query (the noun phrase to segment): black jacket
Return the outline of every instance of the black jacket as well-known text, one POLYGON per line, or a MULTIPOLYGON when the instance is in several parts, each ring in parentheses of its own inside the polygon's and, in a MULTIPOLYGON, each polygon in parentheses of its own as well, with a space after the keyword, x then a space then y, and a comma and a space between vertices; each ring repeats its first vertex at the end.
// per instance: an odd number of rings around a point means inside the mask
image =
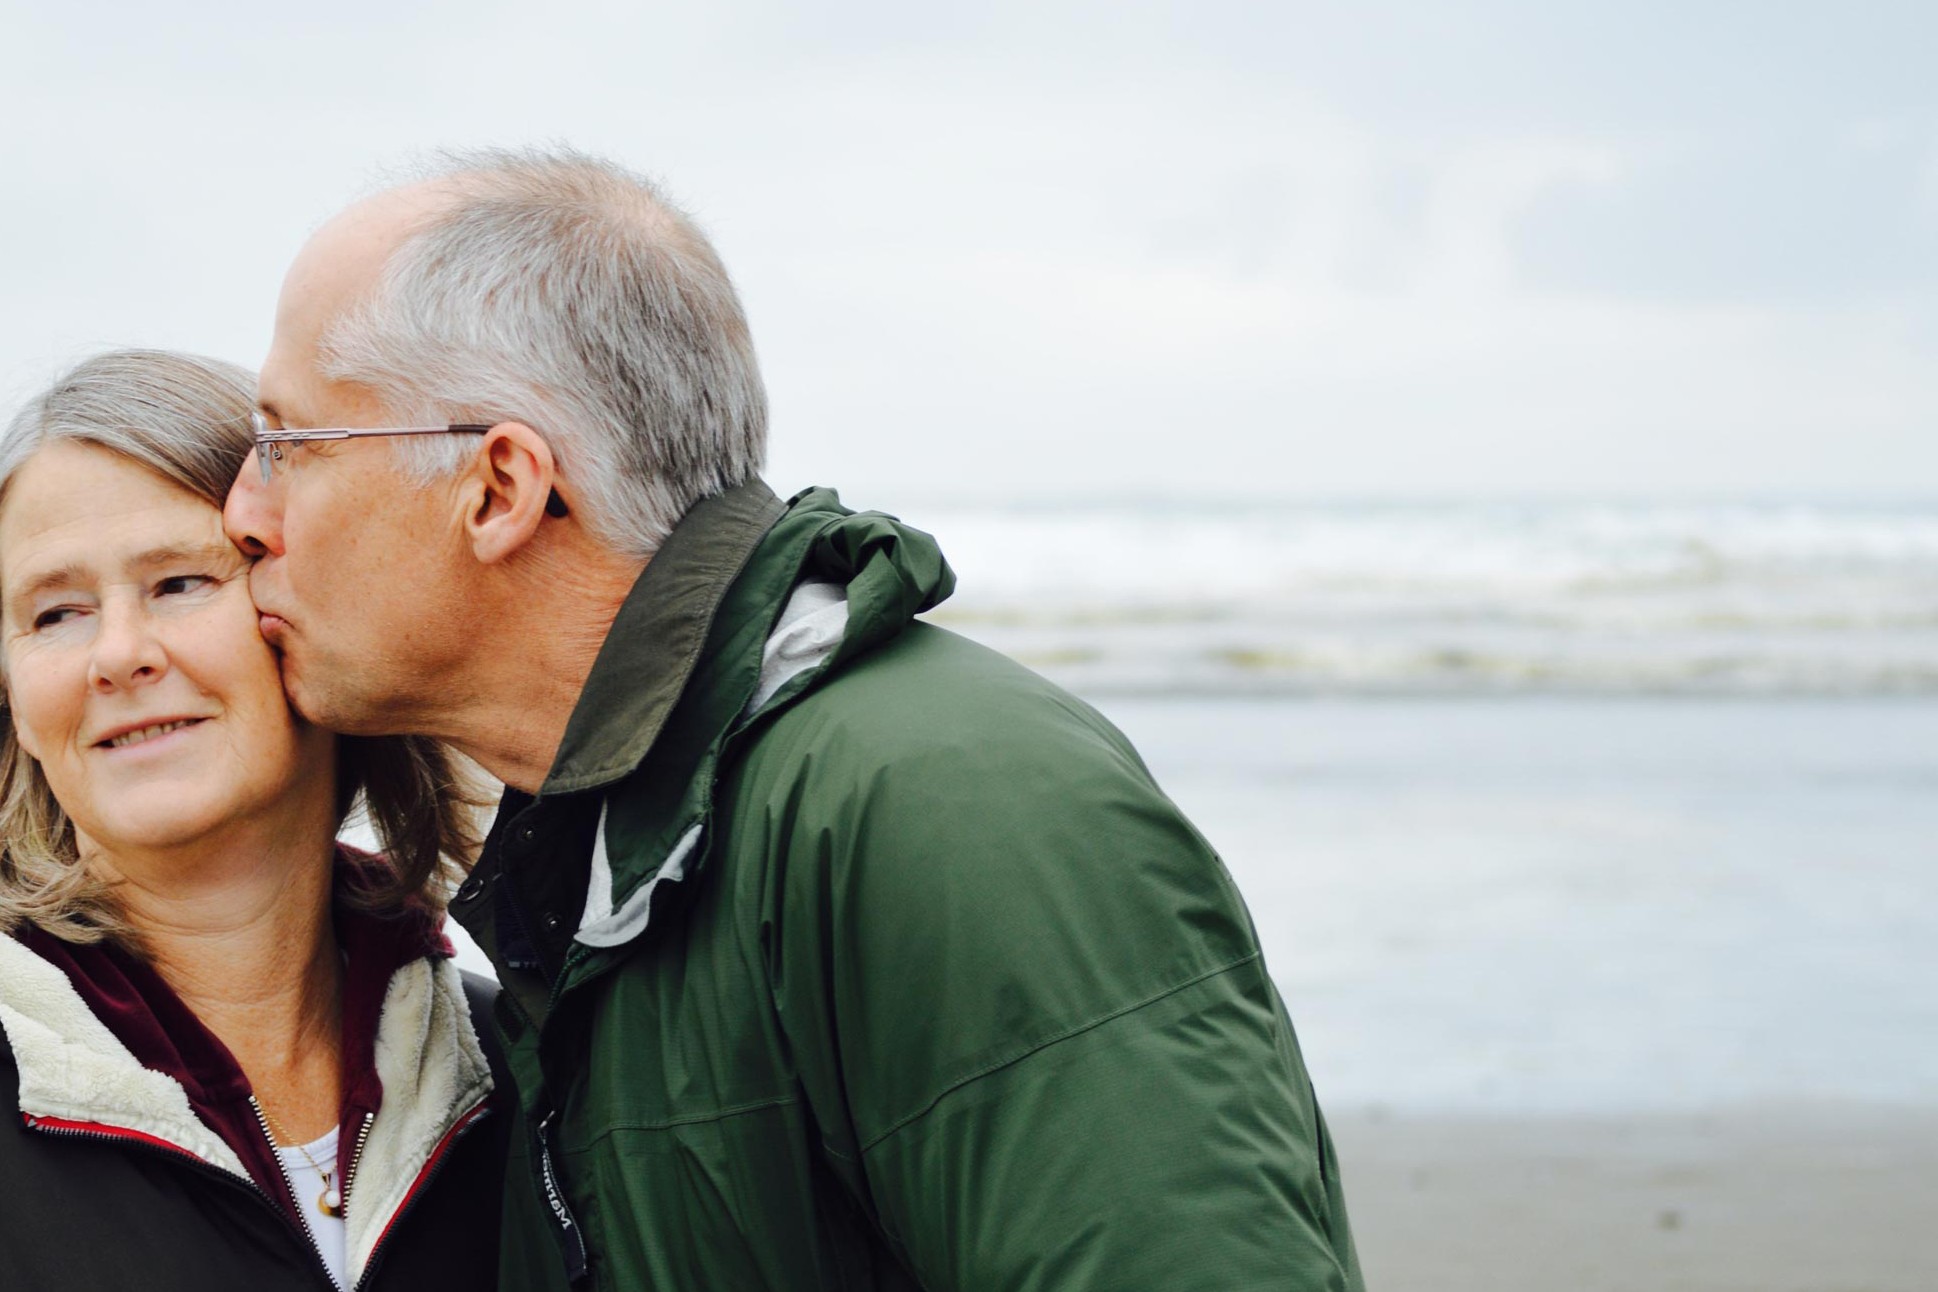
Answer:
MULTIPOLYGON (((22 1065, 12 1038, 41 1022, 0 1004, 0 1115, 11 1124, 0 1127, 0 1291, 9 1292, 140 1290, 144 1292, 332 1292, 334 1283, 306 1237, 256 1184, 158 1138, 85 1129, 67 1119, 21 1112, 22 1065)), ((503 1171, 509 1129, 508 1101, 495 1092, 482 1110, 470 1109, 401 1185, 401 1202, 390 1211, 357 1287, 373 1292, 474 1292, 495 1288, 503 1171)), ((488 1010, 496 985, 465 974, 464 991, 475 1038, 483 1045, 498 1091, 511 1088, 501 1070, 488 1010)))

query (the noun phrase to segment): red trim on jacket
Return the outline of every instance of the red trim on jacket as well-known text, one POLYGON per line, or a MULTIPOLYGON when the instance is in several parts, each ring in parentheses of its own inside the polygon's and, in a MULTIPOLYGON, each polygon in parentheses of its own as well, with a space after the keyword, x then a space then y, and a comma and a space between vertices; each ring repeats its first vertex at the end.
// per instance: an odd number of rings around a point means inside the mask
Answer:
POLYGON ((196 1161, 201 1160, 195 1153, 171 1141, 136 1130, 102 1123, 22 1113, 23 1124, 33 1129, 57 1132, 78 1133, 139 1142, 150 1146, 168 1150, 196 1161))
MULTIPOLYGON (((251 1085, 231 1052, 186 1005, 150 964, 110 943, 79 945, 62 941, 31 925, 18 932, 20 942, 64 972, 89 1008, 142 1065, 179 1081, 195 1114, 235 1152, 255 1183, 302 1227, 303 1208, 289 1193, 285 1176, 250 1103, 251 1085)), ((351 908, 342 901, 343 895, 368 888, 379 860, 339 844, 336 874, 335 934, 346 959, 342 1006, 343 1098, 339 1121, 338 1180, 344 1180, 364 1119, 382 1106, 382 1084, 375 1067, 375 1046, 384 998, 395 972, 420 957, 446 958, 453 952, 437 917, 417 907, 385 918, 351 908)), ((181 1148, 131 1130, 38 1118, 51 1128, 94 1130, 181 1148)))
POLYGON ((457 1120, 434 1148, 403 1198, 392 1212, 372 1246, 372 1258, 382 1248, 399 1219, 406 1215, 416 1197, 428 1182, 435 1169, 462 1133, 489 1111, 491 1101, 488 1097, 457 1120))

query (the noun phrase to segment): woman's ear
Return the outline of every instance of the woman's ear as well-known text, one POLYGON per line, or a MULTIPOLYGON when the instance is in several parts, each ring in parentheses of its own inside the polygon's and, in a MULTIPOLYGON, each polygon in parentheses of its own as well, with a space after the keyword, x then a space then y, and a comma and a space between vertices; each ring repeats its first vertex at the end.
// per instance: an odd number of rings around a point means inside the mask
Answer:
POLYGON ((463 491, 465 528, 474 554, 481 563, 495 565, 529 545, 546 517, 565 515, 564 503, 558 499, 556 465, 548 444, 534 429, 518 421, 495 424, 484 436, 463 491))

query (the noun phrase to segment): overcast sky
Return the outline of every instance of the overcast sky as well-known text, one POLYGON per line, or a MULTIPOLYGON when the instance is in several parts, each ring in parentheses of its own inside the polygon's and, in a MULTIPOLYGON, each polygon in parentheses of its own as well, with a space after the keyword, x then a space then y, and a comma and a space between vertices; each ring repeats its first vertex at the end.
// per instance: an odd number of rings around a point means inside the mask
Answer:
POLYGON ((566 140, 659 176, 712 233, 746 298, 774 401, 772 479, 783 489, 821 481, 870 506, 941 496, 1705 493, 1893 496, 1938 494, 1938 6, 1927 3, 1494 2, 1093 4, 465 3, 0 3, 0 242, 7 260, 0 316, 0 394, 10 407, 63 364, 105 345, 149 343, 260 361, 283 268, 311 229, 398 161, 434 146, 566 140))

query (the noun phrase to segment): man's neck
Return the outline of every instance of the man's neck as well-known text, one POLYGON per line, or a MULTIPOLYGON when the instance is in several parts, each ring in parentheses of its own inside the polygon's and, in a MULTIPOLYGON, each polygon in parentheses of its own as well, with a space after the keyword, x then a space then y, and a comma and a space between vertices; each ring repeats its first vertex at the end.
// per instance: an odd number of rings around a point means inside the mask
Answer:
POLYGON ((647 562, 602 555, 593 559, 526 567, 491 615, 480 616, 490 631, 468 658, 464 679, 451 690, 469 700, 443 715, 437 735, 511 787, 536 793, 550 772, 578 701, 612 625, 647 562))

